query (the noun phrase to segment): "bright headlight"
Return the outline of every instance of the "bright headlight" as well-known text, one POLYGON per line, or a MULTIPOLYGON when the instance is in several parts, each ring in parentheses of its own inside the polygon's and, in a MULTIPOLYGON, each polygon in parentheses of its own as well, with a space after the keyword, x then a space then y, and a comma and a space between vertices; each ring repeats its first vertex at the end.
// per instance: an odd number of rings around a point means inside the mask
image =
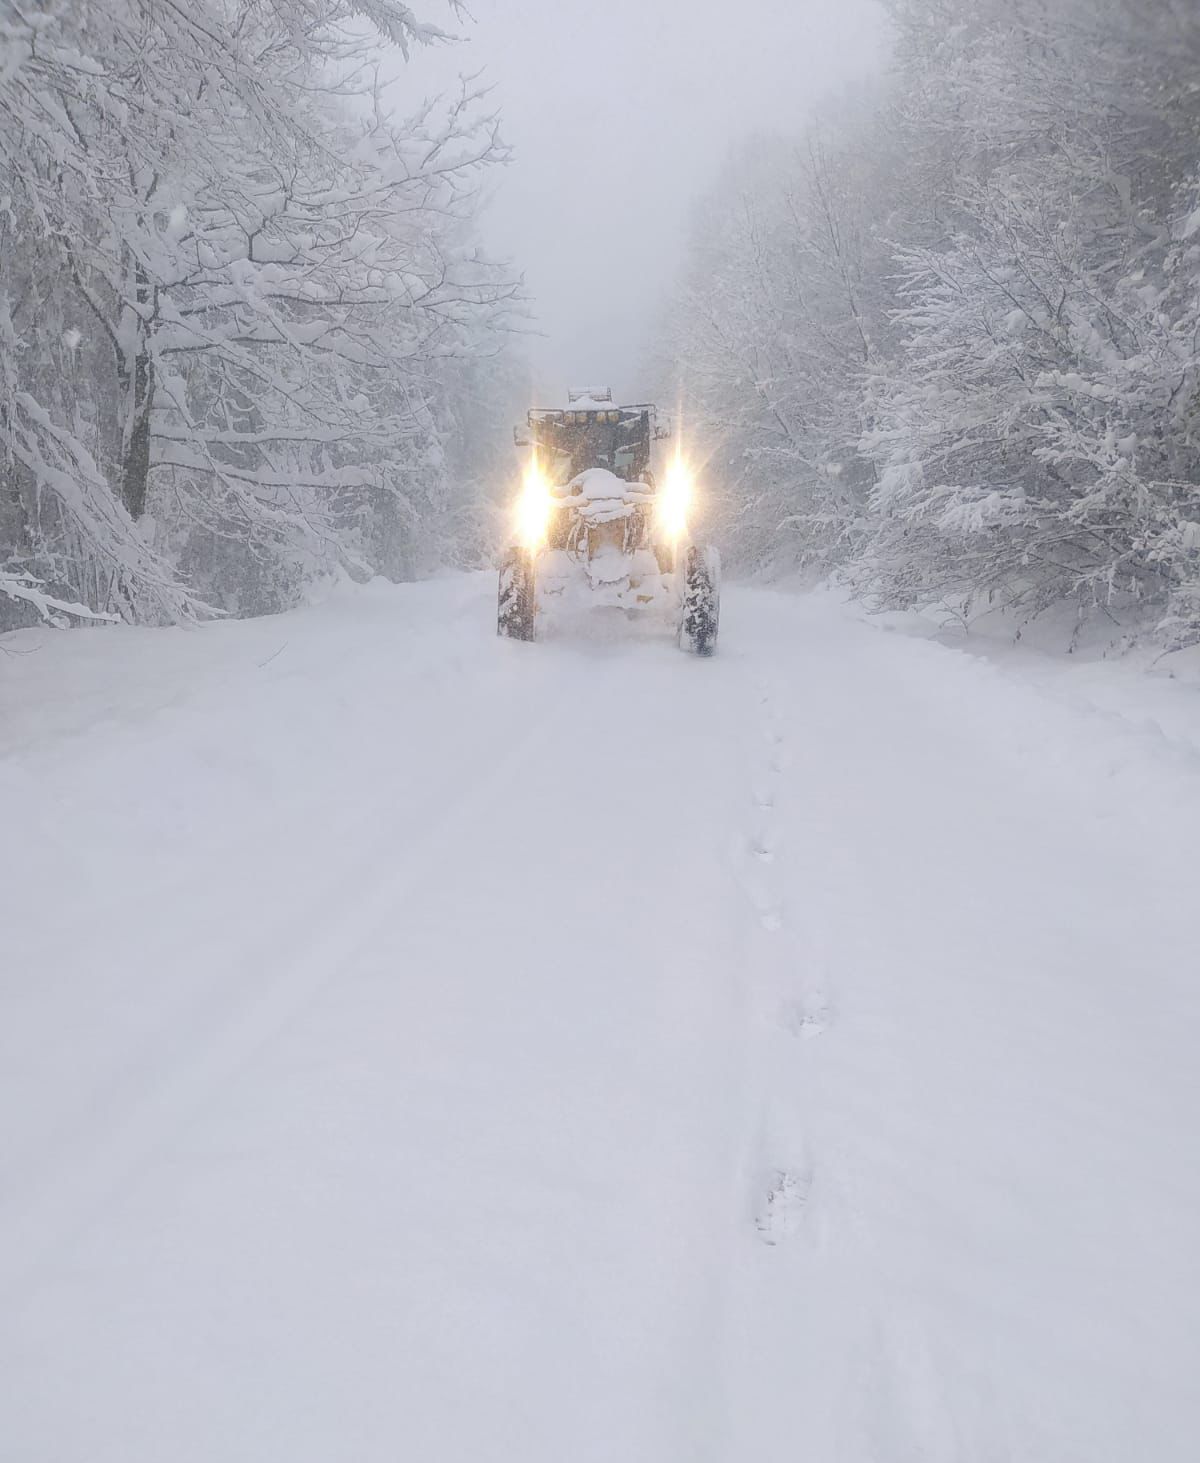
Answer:
POLYGON ((692 474, 680 455, 676 456, 668 468, 658 496, 658 516, 661 529, 672 540, 677 540, 687 535, 687 514, 693 491, 693 481, 692 474))
POLYGON ((522 547, 532 550, 539 548, 546 540, 553 503, 549 485, 534 455, 531 459, 526 472, 516 511, 518 541, 522 547))

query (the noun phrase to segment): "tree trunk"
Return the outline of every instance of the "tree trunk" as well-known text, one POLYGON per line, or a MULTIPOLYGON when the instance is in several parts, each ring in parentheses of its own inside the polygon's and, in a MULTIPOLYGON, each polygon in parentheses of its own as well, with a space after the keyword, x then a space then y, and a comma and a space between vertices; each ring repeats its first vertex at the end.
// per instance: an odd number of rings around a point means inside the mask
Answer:
POLYGON ((149 348, 149 320, 157 306, 156 293, 140 263, 134 265, 135 295, 138 308, 133 327, 132 353, 125 355, 119 367, 126 404, 120 484, 122 502, 135 522, 142 517, 146 508, 151 457, 151 414, 154 386, 154 364, 149 348))
POLYGON ((127 510, 135 521, 141 518, 146 508, 151 452, 151 408, 154 378, 153 363, 148 353, 142 348, 134 361, 129 385, 131 418, 122 465, 121 498, 127 510))

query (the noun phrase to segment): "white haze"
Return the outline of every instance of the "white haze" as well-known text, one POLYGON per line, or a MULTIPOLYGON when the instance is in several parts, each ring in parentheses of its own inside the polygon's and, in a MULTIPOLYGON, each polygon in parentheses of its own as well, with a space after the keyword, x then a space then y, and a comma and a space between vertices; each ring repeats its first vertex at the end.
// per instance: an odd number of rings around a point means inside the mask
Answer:
POLYGON ((515 158, 497 187, 485 224, 489 245, 515 258, 535 299, 539 337, 530 344, 537 388, 557 400, 567 385, 608 385, 628 395, 640 390, 636 374, 678 265, 694 198, 708 185, 732 146, 757 129, 797 129, 818 104, 880 68, 887 30, 873 0, 748 0, 734 11, 716 0, 613 0, 605 5, 556 4, 549 0, 477 0, 458 46, 415 55, 396 90, 400 98, 455 85, 458 74, 484 72, 515 158))

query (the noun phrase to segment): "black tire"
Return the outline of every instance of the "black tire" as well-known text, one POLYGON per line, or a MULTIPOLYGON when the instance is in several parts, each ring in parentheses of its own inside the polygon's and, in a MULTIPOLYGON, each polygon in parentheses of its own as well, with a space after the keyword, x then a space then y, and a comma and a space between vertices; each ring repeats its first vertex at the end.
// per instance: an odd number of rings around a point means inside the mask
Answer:
POLYGON ((533 641, 535 637, 536 603, 536 583, 534 557, 530 550, 514 548, 506 552, 500 568, 498 600, 497 633, 503 637, 524 641, 533 641))
POLYGON ((718 639, 720 603, 720 566, 716 549, 694 546, 687 547, 684 556, 685 579, 682 612, 678 635, 680 647, 700 656, 712 656, 718 639))

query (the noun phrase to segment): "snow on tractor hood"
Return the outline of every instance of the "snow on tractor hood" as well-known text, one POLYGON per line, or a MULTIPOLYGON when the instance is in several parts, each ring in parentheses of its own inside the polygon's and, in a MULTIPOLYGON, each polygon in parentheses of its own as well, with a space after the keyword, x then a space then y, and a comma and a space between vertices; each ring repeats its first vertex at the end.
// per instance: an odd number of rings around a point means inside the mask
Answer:
POLYGON ((635 504, 651 501, 653 493, 649 485, 643 482, 630 483, 623 480, 606 468, 590 468, 579 474, 564 487, 555 490, 565 501, 579 508, 591 503, 610 505, 620 503, 635 504))
POLYGON ((582 517, 595 523, 603 523, 630 516, 635 512, 638 505, 653 501, 653 490, 644 482, 630 483, 623 480, 606 468, 592 468, 580 473, 564 487, 556 490, 561 504, 572 509, 582 517))

